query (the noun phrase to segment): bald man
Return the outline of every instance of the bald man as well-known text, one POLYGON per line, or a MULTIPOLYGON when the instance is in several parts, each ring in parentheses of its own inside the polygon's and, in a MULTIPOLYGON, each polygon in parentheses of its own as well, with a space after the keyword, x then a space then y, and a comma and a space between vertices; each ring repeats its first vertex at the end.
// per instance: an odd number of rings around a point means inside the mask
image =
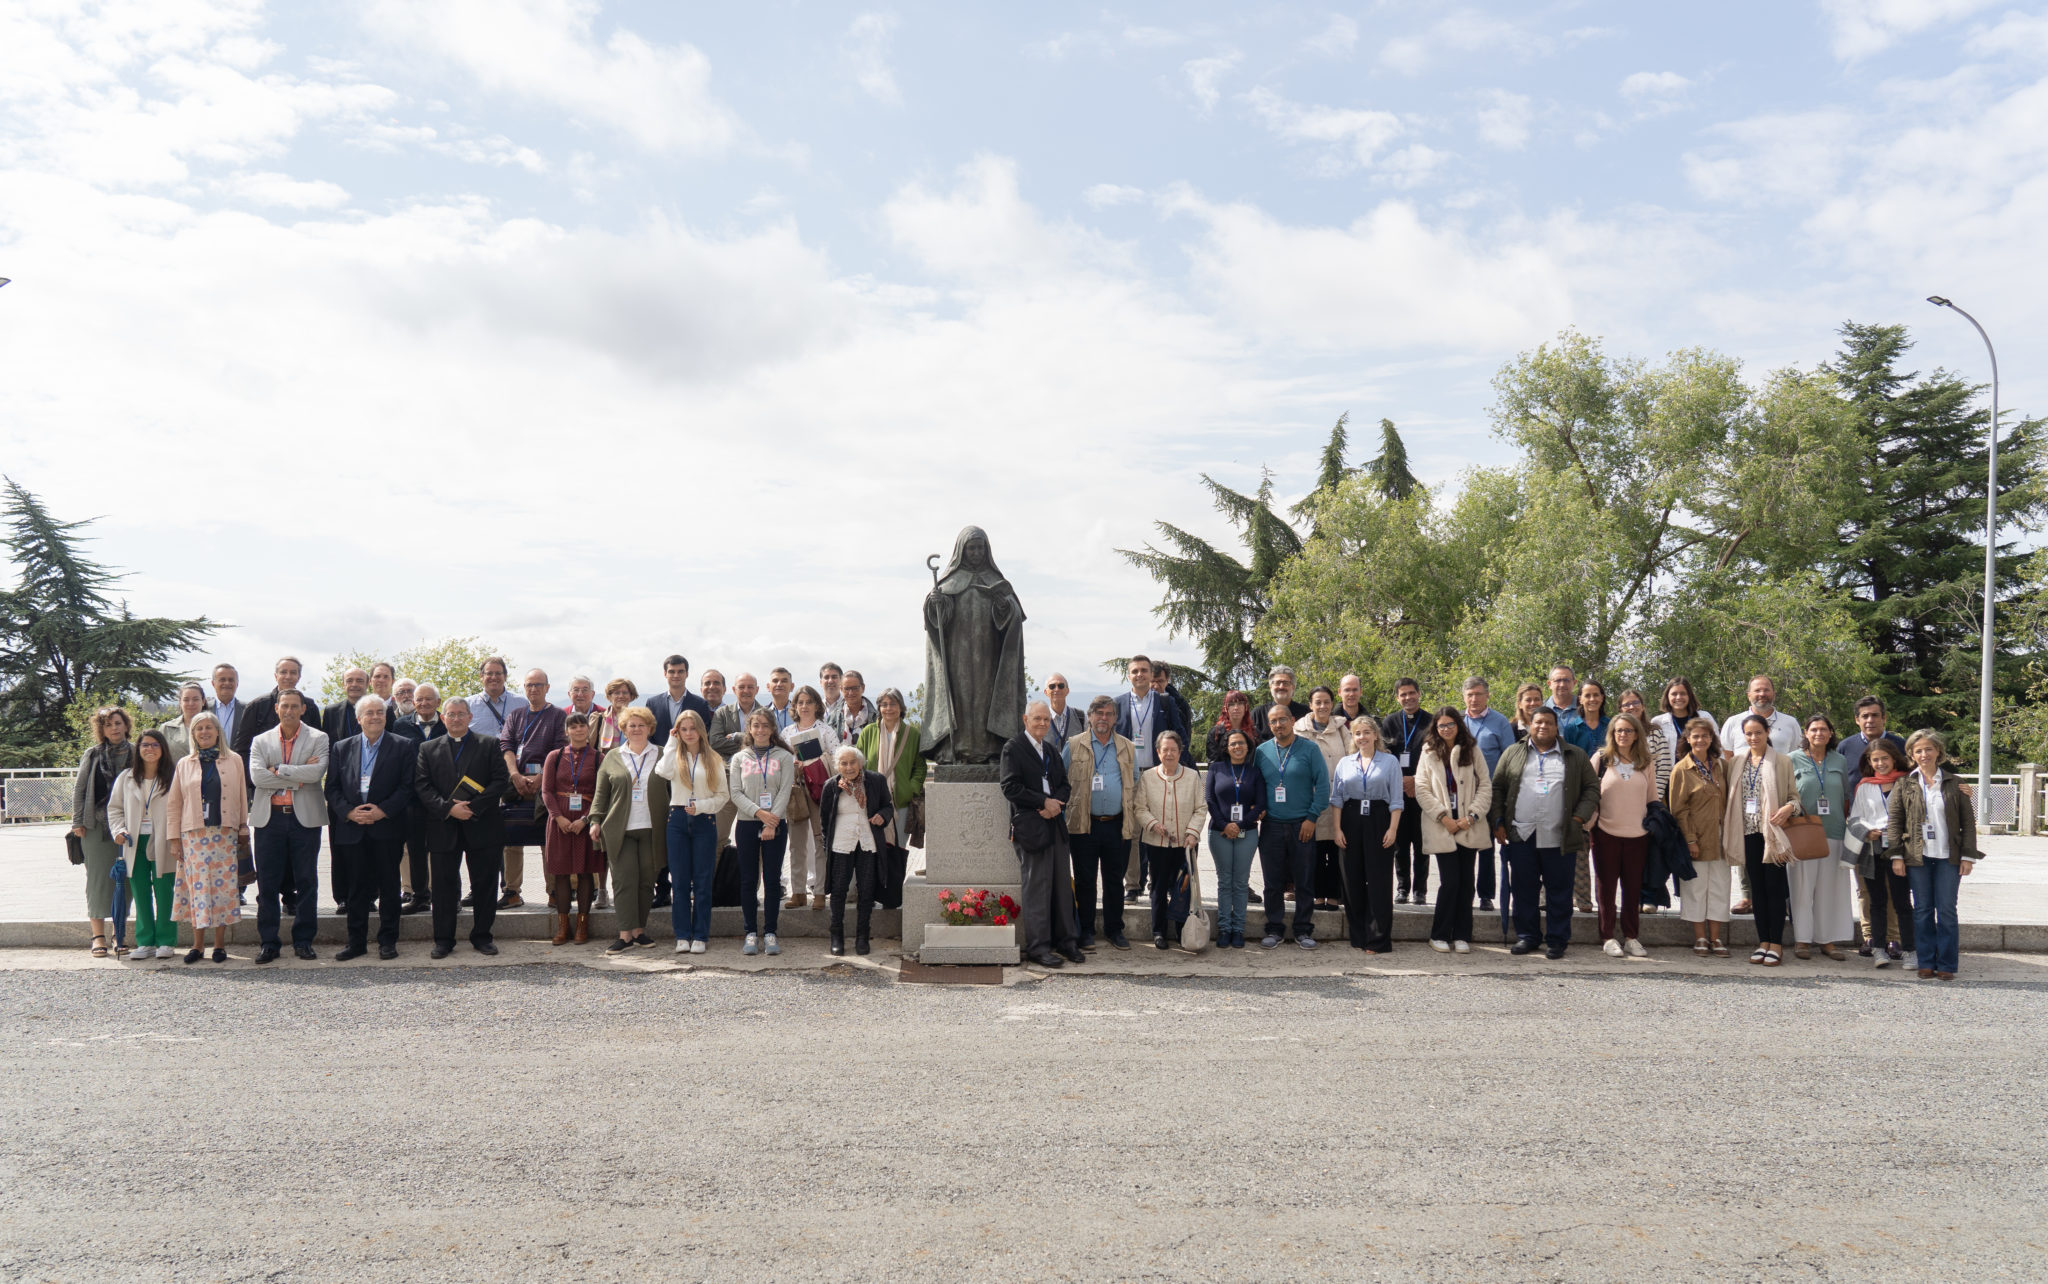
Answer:
POLYGON ((541 774, 548 754, 567 745, 566 712, 547 701, 551 683, 543 670, 535 669, 526 672, 523 682, 525 703, 510 710, 498 734, 498 747, 506 763, 511 786, 503 796, 504 847, 503 851, 504 893, 497 903, 499 910, 523 906, 522 894, 525 847, 542 845, 546 814, 539 800, 541 774))

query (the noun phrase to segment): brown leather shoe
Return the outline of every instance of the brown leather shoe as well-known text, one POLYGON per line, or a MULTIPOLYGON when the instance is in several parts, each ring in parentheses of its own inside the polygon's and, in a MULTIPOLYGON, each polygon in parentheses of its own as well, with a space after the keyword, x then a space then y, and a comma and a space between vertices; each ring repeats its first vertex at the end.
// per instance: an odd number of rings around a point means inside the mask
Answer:
POLYGON ((1794 951, 1796 957, 1803 960, 1810 959, 1812 954, 1810 945, 1806 943, 1796 943, 1794 951))
POLYGON ((826 909, 828 902, 828 898, 821 894, 813 894, 810 898, 810 908, 816 910, 826 909))
POLYGON ((570 937, 570 916, 566 913, 558 913, 552 916, 556 919, 555 930, 551 941, 551 945, 558 946, 567 943, 570 937))
POLYGON ((1955 973, 1943 971, 1939 971, 1935 973, 1935 978, 1943 982, 1955 980, 1955 973))
POLYGON ((577 913, 575 917, 574 944, 586 944, 589 940, 589 915, 585 913, 577 913))
POLYGON ((803 894, 797 893, 786 897, 782 907, 786 909, 799 909, 805 906, 805 898, 803 894))
POLYGON ((1818 947, 1827 958, 1837 961, 1845 960, 1845 954, 1839 947, 1832 943, 1825 943, 1818 947))
POLYGON ((1917 972, 1918 979, 1933 979, 1936 974, 1932 969, 1921 968, 1917 972))

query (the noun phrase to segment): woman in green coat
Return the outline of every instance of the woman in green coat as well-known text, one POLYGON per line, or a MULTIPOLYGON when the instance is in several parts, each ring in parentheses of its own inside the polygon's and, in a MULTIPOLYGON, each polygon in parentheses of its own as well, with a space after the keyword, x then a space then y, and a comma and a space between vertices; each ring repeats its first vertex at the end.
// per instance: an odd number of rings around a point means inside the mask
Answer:
POLYGON ((885 831, 892 849, 882 867, 881 904, 892 909, 900 904, 902 876, 909 846, 923 847, 924 819, 923 798, 926 770, 920 726, 905 721, 906 703, 899 689, 887 688, 876 697, 878 719, 860 730, 856 743, 870 769, 890 782, 894 815, 885 831))
POLYGON ((1805 960, 1816 946, 1827 958, 1840 961, 1845 957, 1835 942, 1854 940, 1854 855, 1844 851, 1847 804, 1846 785, 1848 765, 1839 751, 1833 722, 1823 713, 1814 713, 1806 721, 1803 746, 1789 756, 1802 813, 1822 819, 1829 850, 1826 858, 1791 862, 1786 869, 1795 955, 1805 960))

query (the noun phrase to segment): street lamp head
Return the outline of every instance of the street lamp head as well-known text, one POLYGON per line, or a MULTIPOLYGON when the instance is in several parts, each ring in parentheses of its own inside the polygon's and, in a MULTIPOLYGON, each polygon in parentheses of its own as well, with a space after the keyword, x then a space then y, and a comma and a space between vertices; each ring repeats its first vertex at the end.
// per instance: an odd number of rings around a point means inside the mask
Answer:
POLYGON ((1940 296, 1928 296, 1926 301, 1937 306, 1946 307, 1953 307, 1951 301, 1944 297, 1940 296))

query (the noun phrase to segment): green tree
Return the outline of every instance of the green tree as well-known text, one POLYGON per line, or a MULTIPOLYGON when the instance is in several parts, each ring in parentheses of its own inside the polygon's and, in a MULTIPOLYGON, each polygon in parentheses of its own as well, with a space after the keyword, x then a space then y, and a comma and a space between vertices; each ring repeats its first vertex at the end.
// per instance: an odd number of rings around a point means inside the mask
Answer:
MULTIPOLYGON (((434 685, 443 697, 472 694, 481 689, 480 667, 486 658, 505 654, 475 635, 435 640, 423 640, 388 657, 400 677, 434 685)), ((344 693, 342 675, 351 667, 360 667, 367 671, 386 657, 356 648, 338 653, 326 669, 321 688, 322 701, 340 700, 344 693)), ((510 680, 517 687, 516 670, 510 680)))
POLYGON ((1382 452, 1366 464, 1364 471, 1373 481, 1377 490, 1387 498, 1401 500, 1408 499, 1420 483, 1409 468, 1406 447, 1392 420, 1383 417, 1380 422, 1382 437, 1382 452))
POLYGON ((138 617, 111 596, 122 577, 84 554, 80 533, 89 521, 58 521, 34 495, 9 478, 4 479, 6 534, 0 538, 14 566, 15 586, 0 594, 0 758, 19 765, 47 764, 66 757, 75 733, 67 714, 81 699, 103 704, 127 697, 161 701, 173 693, 184 676, 161 666, 169 657, 193 649, 217 627, 204 617, 189 619, 138 617))

